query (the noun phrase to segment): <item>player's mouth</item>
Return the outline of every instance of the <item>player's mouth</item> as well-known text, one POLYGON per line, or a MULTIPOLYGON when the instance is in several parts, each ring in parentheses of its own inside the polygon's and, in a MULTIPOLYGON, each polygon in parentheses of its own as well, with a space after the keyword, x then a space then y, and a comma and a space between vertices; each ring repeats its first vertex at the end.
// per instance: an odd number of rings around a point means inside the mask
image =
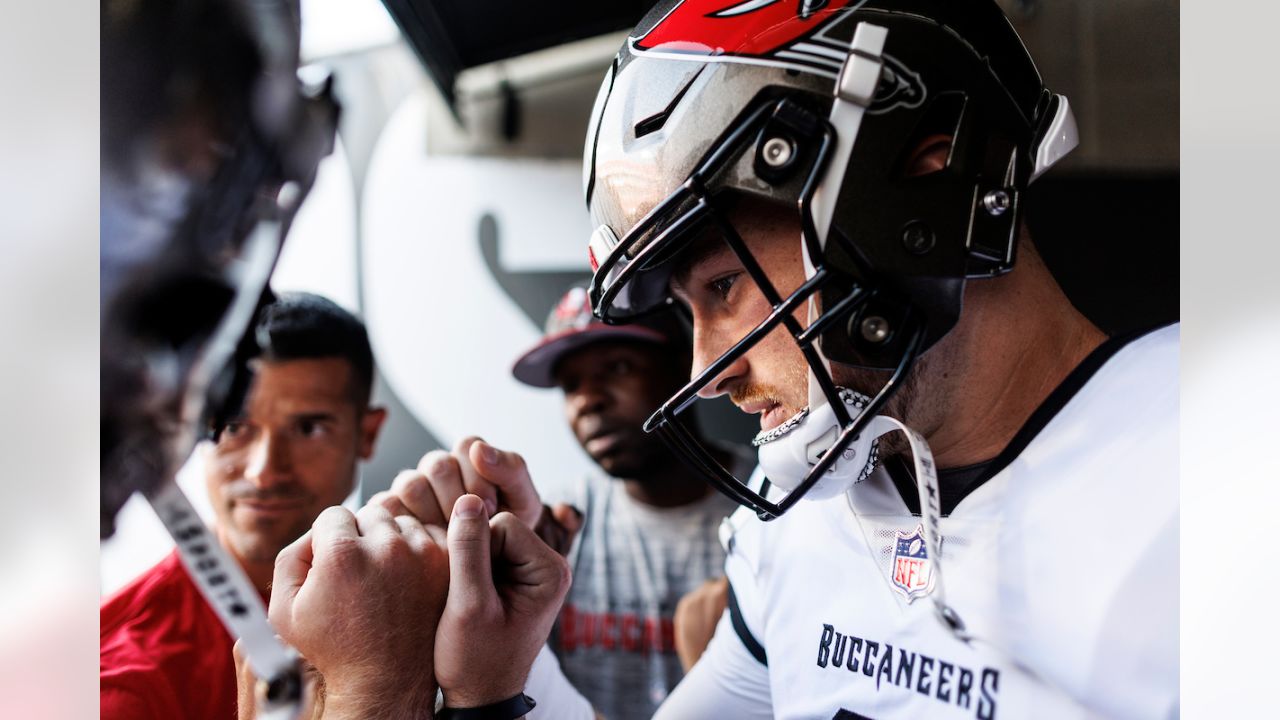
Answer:
POLYGON ((777 402, 769 400, 753 400, 737 406, 744 412, 748 414, 760 414, 760 432, 766 432, 775 428, 783 423, 793 414, 777 402))
POLYGON ((233 509, 258 518, 274 518, 294 514, 302 508, 302 502, 298 500, 256 500, 240 499, 233 502, 233 509))
POLYGON ((623 429, 614 427, 604 427, 592 433, 584 440, 583 445, 588 454, 594 457, 600 457, 616 450, 625 439, 626 433, 623 429))

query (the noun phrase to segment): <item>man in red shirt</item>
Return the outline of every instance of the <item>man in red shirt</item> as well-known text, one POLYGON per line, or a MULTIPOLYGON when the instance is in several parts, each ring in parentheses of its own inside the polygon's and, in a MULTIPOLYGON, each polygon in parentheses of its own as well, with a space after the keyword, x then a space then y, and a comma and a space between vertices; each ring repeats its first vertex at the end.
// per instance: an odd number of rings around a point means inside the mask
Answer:
MULTIPOLYGON (((255 363, 255 379, 243 413, 216 430, 214 441, 201 446, 208 490, 217 518, 215 531, 221 545, 237 560, 266 602, 278 551, 306 532, 323 509, 341 503, 355 487, 358 460, 370 458, 386 411, 369 405, 374 366, 366 330, 354 316, 320 296, 288 293, 264 310, 256 332, 263 354, 255 363)), ((236 718, 236 681, 231 638, 188 576, 175 552, 103 603, 100 618, 101 717, 133 720, 187 718, 236 718)))

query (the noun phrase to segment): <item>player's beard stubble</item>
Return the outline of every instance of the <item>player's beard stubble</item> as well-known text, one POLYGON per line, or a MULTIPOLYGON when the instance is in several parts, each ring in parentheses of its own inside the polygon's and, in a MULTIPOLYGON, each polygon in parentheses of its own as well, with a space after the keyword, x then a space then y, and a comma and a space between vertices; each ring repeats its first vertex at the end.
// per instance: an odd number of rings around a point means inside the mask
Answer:
MULTIPOLYGON (((879 414, 897 419, 926 438, 931 437, 941 426, 950 411, 951 404, 948 383, 957 378, 961 364, 952 345, 945 339, 917 359, 897 390, 886 401, 879 414)), ((837 385, 849 388, 869 397, 874 397, 891 377, 892 371, 867 370, 837 365, 833 370, 833 379, 837 385)), ((880 439, 880 458, 908 453, 908 441, 901 432, 891 432, 880 439)))

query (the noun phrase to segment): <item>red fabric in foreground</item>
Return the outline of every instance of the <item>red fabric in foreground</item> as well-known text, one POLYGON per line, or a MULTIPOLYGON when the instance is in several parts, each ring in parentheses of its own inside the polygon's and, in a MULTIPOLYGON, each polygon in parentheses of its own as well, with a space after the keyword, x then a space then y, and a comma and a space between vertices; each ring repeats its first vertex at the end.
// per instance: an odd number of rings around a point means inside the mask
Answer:
POLYGON ((176 551, 103 603, 100 610, 100 695, 102 720, 198 719, 236 720, 236 681, 231 638, 186 573, 176 551))

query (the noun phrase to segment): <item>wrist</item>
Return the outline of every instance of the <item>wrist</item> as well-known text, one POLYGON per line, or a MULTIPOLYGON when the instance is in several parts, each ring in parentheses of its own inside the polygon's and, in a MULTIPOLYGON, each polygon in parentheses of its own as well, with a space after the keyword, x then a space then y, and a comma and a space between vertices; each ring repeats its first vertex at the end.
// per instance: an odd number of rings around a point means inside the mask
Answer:
POLYGON ((508 686, 498 686, 486 688, 476 688, 442 689, 442 693, 445 707, 453 709, 464 709, 488 706, 505 701, 523 693, 525 683, 522 680, 519 684, 508 686))
POLYGON ((376 717, 391 720, 429 720, 434 717, 437 687, 432 670, 429 665, 419 673, 397 681, 378 676, 376 669, 367 682, 325 683, 323 714, 324 720, 365 720, 376 717))
POLYGON ((538 704, 529 696, 521 692, 503 700, 481 706, 467 707, 460 707, 450 706, 447 701, 437 716, 440 720, 518 720, 525 717, 538 704))

